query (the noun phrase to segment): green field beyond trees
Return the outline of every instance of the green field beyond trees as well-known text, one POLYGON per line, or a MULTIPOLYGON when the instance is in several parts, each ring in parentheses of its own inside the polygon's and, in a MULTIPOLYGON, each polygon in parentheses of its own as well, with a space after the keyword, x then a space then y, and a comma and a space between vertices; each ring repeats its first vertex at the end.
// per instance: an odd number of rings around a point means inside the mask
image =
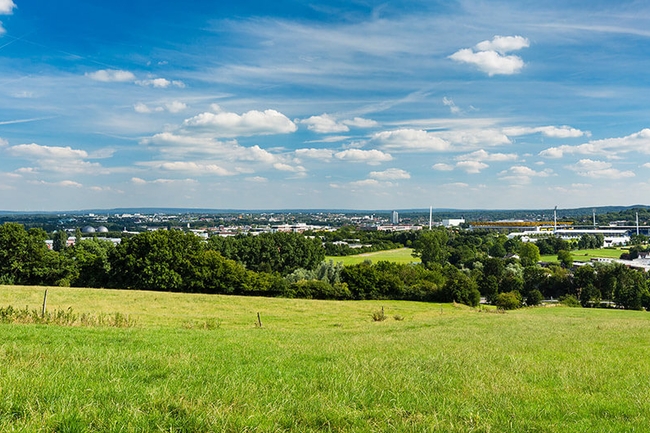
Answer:
POLYGON ((419 257, 413 257, 413 248, 401 248, 397 249, 394 249, 382 251, 372 252, 346 256, 326 256, 324 260, 336 263, 340 262, 344 265, 354 265, 369 260, 373 263, 377 263, 379 261, 386 261, 405 264, 412 263, 420 263, 419 257))
MULTIPOLYGON (((72 311, 94 315, 120 313, 135 321, 135 326, 123 328, 0 323, 0 431, 43 432, 274 432, 278 431, 319 432, 324 431, 393 432, 616 432, 647 431, 650 424, 650 315, 644 312, 604 309, 541 307, 498 313, 458 305, 396 301, 327 301, 93 289, 49 288, 48 311, 72 311), (375 321, 370 317, 383 308, 387 320, 375 321), (263 326, 256 325, 258 312, 263 326)), ((0 286, 0 307, 41 309, 44 288, 0 286)))

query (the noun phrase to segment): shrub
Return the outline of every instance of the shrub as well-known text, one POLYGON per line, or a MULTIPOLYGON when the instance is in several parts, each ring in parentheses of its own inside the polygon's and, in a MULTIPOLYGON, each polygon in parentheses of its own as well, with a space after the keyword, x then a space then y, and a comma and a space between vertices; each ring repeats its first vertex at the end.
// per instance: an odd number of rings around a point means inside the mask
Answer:
POLYGON ((522 303, 522 299, 521 294, 517 291, 510 291, 512 292, 501 293, 496 296, 496 300, 495 305, 499 308, 505 310, 511 310, 516 309, 521 307, 522 303))
POLYGON ((581 303, 580 302, 575 296, 571 295, 560 296, 559 301, 560 303, 568 307, 581 307, 581 303))
POLYGON ((371 314, 372 320, 376 322, 381 321, 383 321, 387 319, 387 316, 385 315, 383 307, 381 309, 374 312, 371 314))
POLYGON ((530 291, 526 299, 526 305, 529 306, 533 306, 540 305, 543 299, 543 295, 542 294, 539 290, 535 289, 531 291, 530 291))

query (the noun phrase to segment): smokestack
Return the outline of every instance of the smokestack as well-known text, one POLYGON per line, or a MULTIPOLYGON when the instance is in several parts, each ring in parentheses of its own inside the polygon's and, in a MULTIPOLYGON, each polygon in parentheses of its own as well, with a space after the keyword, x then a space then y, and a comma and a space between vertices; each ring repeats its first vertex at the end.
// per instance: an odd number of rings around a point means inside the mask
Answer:
POLYGON ((429 230, 433 229, 432 228, 432 206, 430 206, 430 213, 429 217, 430 215, 429 222, 429 230))
POLYGON ((555 206, 554 211, 554 233, 558 232, 557 231, 557 206, 555 206))

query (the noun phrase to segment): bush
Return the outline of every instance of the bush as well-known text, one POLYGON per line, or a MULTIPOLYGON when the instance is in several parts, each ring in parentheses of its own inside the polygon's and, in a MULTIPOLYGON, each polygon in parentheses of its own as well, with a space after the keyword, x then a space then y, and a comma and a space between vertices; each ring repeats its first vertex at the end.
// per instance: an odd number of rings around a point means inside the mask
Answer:
POLYGON ((540 305, 543 299, 543 295, 542 294, 539 290, 535 289, 531 291, 530 291, 526 299, 526 305, 529 306, 533 306, 540 305))
POLYGON ((575 296, 571 295, 560 296, 559 301, 560 303, 568 307, 581 307, 581 303, 580 302, 575 296))
POLYGON ((517 291, 510 291, 512 292, 501 293, 496 296, 496 300, 495 305, 500 309, 507 310, 511 310, 516 309, 521 307, 522 303, 522 299, 521 294, 517 291))

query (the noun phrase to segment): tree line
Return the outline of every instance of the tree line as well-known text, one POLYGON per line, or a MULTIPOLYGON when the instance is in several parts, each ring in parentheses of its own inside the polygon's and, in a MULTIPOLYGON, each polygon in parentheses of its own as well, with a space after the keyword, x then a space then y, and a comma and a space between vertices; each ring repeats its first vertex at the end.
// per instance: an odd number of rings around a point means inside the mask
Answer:
POLYGON ((421 264, 373 263, 369 261, 347 267, 324 259, 323 234, 269 233, 226 238, 212 237, 205 241, 191 233, 178 230, 160 230, 142 233, 125 239, 118 245, 99 239, 78 239, 74 246, 67 247, 62 237, 53 250, 46 247, 47 232, 36 228, 27 230, 20 224, 6 223, 0 226, 0 284, 53 285, 224 294, 295 297, 325 299, 397 299, 436 302, 459 302, 476 307, 483 296, 488 302, 507 308, 538 304, 543 299, 572 299, 586 307, 612 303, 624 308, 637 309, 650 308, 650 297, 646 274, 619 264, 598 264, 574 268, 567 250, 571 246, 559 238, 539 239, 537 244, 522 242, 494 232, 439 229, 408 233, 389 241, 412 247, 421 264), (539 265, 540 249, 539 245, 563 257, 560 263, 544 266, 539 265))

